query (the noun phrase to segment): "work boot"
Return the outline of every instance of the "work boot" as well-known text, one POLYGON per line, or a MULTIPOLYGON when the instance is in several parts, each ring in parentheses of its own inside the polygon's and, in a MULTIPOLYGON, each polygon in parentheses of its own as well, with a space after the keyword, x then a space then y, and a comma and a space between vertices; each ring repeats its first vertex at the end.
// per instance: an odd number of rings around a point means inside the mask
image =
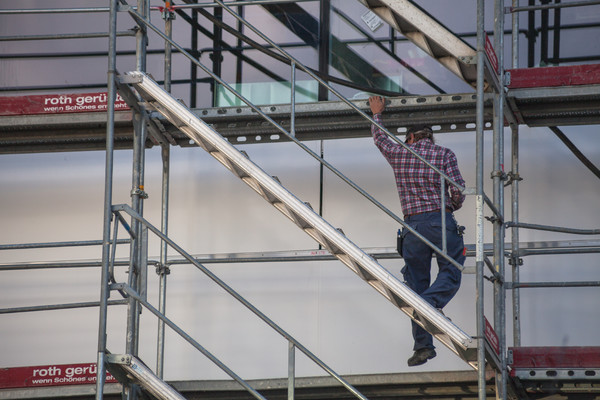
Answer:
POLYGON ((422 348, 414 352, 413 356, 408 359, 408 365, 409 367, 421 365, 427 362, 427 360, 434 358, 437 355, 434 349, 428 348, 422 348))

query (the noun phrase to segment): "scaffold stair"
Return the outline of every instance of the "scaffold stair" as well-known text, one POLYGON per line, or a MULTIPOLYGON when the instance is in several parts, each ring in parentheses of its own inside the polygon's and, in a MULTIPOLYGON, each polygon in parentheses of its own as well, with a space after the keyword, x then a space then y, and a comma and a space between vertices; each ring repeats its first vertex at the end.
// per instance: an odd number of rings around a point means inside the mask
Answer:
POLYGON ((413 291, 397 279, 375 260, 347 238, 342 232, 328 223, 308 205, 300 200, 280 184, 277 179, 269 175, 230 143, 210 126, 196 116, 193 112, 163 89, 144 73, 135 70, 122 77, 121 82, 131 85, 142 98, 147 109, 157 111, 202 148, 210 154, 315 240, 412 319, 422 326, 452 351, 473 367, 477 369, 477 350, 476 341, 413 291))
POLYGON ((477 78, 476 65, 476 50, 469 45, 444 26, 436 19, 410 0, 358 0, 364 5, 413 43, 470 85, 475 87, 477 78))
POLYGON ((132 383, 138 385, 157 399, 164 400, 186 400, 178 391, 154 374, 151 369, 146 366, 141 360, 130 354, 109 354, 107 357, 107 368, 118 381, 125 385, 132 383))

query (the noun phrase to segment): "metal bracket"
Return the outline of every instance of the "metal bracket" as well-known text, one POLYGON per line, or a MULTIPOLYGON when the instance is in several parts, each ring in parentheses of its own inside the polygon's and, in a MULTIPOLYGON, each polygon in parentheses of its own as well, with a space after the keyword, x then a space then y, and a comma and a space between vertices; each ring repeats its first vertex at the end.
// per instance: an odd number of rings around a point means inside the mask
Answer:
POLYGON ((501 219, 495 216, 488 216, 490 217, 485 217, 485 219, 486 219, 492 223, 495 223, 499 221, 502 222, 501 219))
POLYGON ((500 170, 496 170, 491 172, 491 176, 492 180, 494 178, 499 177, 501 181, 506 181, 508 178, 508 176, 504 171, 500 170))
POLYGON ((164 265, 158 262, 155 264, 156 274, 160 276, 165 275, 169 275, 170 273, 170 265, 164 265))
POLYGON ((504 185, 505 187, 510 185, 514 182, 517 181, 521 181, 524 179, 522 178, 521 178, 519 173, 513 173, 512 171, 507 174, 506 174, 508 178, 505 184, 504 185))
POLYGON ((503 278, 498 273, 494 273, 492 276, 488 276, 484 275, 484 278, 490 282, 496 284, 494 283, 499 283, 503 285, 507 285, 508 283, 509 282, 505 282, 503 278))
POLYGON ((174 7, 172 6, 169 6, 165 7, 159 7, 160 12, 161 10, 161 15, 164 21, 171 21, 176 19, 176 15, 174 11, 174 7))
POLYGON ((132 360, 132 356, 128 354, 108 354, 106 357, 108 363, 126 365, 130 365, 132 360))
POLYGON ((141 82, 143 78, 142 77, 129 75, 125 74, 127 75, 119 75, 117 79, 119 83, 126 84, 130 84, 139 83, 141 82))
POLYGON ((131 197, 136 196, 138 196, 143 199, 147 199, 149 197, 147 193, 143 190, 143 186, 139 186, 141 187, 136 188, 131 191, 131 197))
POLYGON ((477 58, 474 56, 460 56, 462 57, 458 57, 458 60, 464 64, 475 65, 477 64, 477 58))
POLYGON ((519 257, 511 256, 508 260, 509 265, 514 266, 514 265, 521 266, 524 264, 523 259, 524 258, 519 257), (515 262, 516 259, 516 264, 515 262))

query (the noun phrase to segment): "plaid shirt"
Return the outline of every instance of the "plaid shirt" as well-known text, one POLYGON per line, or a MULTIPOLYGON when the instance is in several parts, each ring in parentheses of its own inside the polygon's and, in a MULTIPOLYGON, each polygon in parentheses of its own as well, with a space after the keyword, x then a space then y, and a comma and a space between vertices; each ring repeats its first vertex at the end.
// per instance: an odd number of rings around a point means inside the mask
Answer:
MULTIPOLYGON (((371 129, 375 144, 393 168, 402 209, 405 216, 420 213, 441 210, 441 181, 439 175, 399 144, 390 139, 383 131, 373 124, 371 129)), ((450 149, 435 145, 430 139, 426 138, 408 146, 426 160, 448 176, 457 183, 464 187, 465 183, 460 173, 455 155, 450 149)), ((450 190, 450 197, 446 191, 445 197, 446 203, 445 207, 453 212, 461 207, 465 197, 457 187, 446 183, 446 188, 450 190)), ((382 124, 381 114, 375 114, 373 118, 377 123, 382 124)))

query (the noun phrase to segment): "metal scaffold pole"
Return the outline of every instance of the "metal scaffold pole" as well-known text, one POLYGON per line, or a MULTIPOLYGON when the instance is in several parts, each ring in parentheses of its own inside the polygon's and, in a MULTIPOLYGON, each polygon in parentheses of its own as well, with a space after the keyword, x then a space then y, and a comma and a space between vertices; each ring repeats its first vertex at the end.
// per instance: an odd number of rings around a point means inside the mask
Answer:
MULTIPOLYGON (((512 138, 511 143, 512 152, 511 171, 511 209, 512 221, 519 223, 519 183, 520 179, 519 168, 519 128, 517 124, 511 127, 512 138)), ((519 272, 521 261, 519 250, 519 228, 514 226, 511 230, 511 248, 512 254, 511 258, 512 272, 512 283, 520 282, 519 272)), ((512 317, 513 329, 513 345, 518 348, 521 344, 520 335, 520 293, 518 288, 512 288, 512 301, 513 313, 512 317)), ((512 68, 518 68, 519 50, 519 42, 518 38, 519 28, 519 12, 512 14, 512 68)), ((513 7, 518 7, 519 0, 513 0, 513 7)))
MULTIPOLYGON (((143 201, 147 196, 144 186, 145 144, 147 132, 147 117, 143 105, 140 105, 138 110, 133 111, 134 132, 133 147, 131 205, 138 214, 143 215, 143 201)), ((140 295, 145 296, 145 290, 147 270, 145 238, 142 225, 133 218, 130 226, 135 235, 130 248, 130 262, 128 278, 130 287, 134 288, 140 295)), ((137 357, 139 344, 139 324, 141 308, 139 303, 130 297, 127 318, 126 352, 137 357)), ((139 26, 136 36, 136 69, 141 72, 146 70, 147 31, 145 26, 139 26)), ((149 0, 137 0, 137 12, 145 19, 149 19, 149 0)), ((128 400, 135 400, 138 396, 136 386, 132 382, 127 389, 124 387, 128 400)))
POLYGON ((484 16, 484 0, 478 0, 477 5, 477 77, 476 132, 476 251, 476 303, 478 352, 477 356, 478 368, 478 376, 479 400, 486 400, 485 352, 484 333, 485 322, 484 317, 484 245, 484 201, 483 164, 484 154, 483 149, 484 111, 484 49, 485 45, 484 16))
MULTIPOLYGON (((170 172, 170 144, 166 141, 161 144, 162 170, 162 192, 161 215, 161 232, 166 235, 168 234, 168 218, 169 196, 170 172)), ((170 271, 167 261, 168 249, 167 242, 161 241, 160 258, 156 271, 159 276, 159 311, 166 316, 166 303, 167 277, 170 271)), ((159 318, 158 323, 157 348, 157 362, 156 373, 158 377, 162 379, 164 374, 165 322, 159 318)), ((169 43, 165 41, 164 70, 164 87, 167 92, 171 92, 172 62, 172 49, 169 43)), ((166 7, 163 12, 163 18, 165 21, 165 33, 168 37, 172 37, 172 23, 175 16, 174 12, 168 8, 170 3, 166 3, 166 7)))
POLYGON ((504 238, 505 234, 504 221, 504 183, 506 176, 504 169, 504 106, 505 102, 504 93, 504 2, 500 0, 495 0, 494 19, 494 44, 497 60, 497 73, 500 84, 494 94, 493 157, 493 170, 492 174, 493 184, 493 203, 499 214, 493 219, 494 266, 498 279, 494 280, 494 328, 498 336, 499 342, 500 371, 496 371, 497 398, 506 399, 507 378, 506 369, 506 333, 505 324, 506 318, 504 281, 505 277, 504 250, 504 238))
POLYGON ((96 400, 102 400, 106 373, 106 362, 107 310, 109 294, 108 284, 111 243, 112 197, 113 174, 114 130, 116 90, 116 41, 117 19, 117 0, 111 0, 110 5, 109 28, 109 50, 107 86, 108 84, 107 101, 106 150, 105 169, 104 221, 103 226, 102 260, 100 305, 99 310, 98 345, 96 395, 96 400))

